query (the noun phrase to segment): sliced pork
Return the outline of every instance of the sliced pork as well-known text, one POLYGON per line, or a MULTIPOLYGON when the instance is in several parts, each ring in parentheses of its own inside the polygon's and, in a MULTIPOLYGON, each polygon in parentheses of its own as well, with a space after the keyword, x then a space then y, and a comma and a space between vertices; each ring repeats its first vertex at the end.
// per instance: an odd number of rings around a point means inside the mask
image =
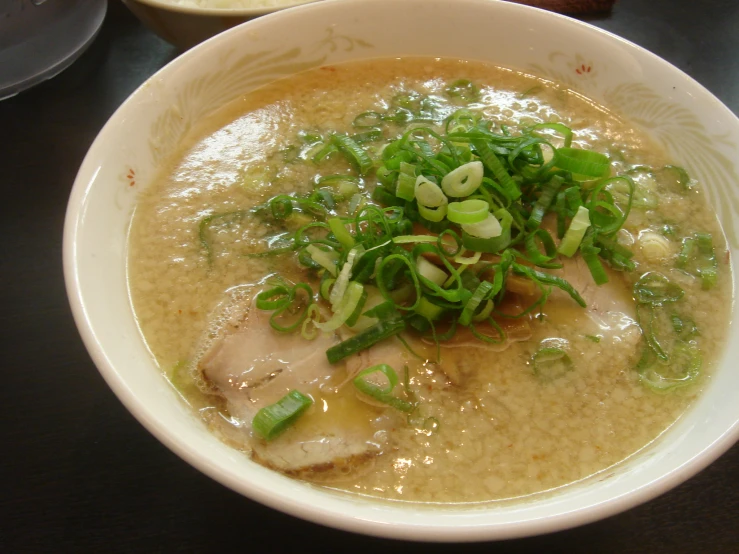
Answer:
POLYGON ((340 340, 333 334, 321 334, 310 342, 297 333, 278 333, 269 326, 270 314, 250 305, 243 316, 232 318, 199 360, 197 369, 208 392, 222 396, 226 400, 229 414, 246 429, 250 429, 252 419, 260 409, 278 401, 291 390, 296 389, 321 401, 310 408, 296 424, 274 440, 267 442, 257 437, 244 436, 244 444, 251 442, 253 458, 262 464, 302 478, 330 479, 352 473, 380 452, 380 445, 374 440, 374 430, 368 422, 349 417, 335 417, 335 407, 347 404, 333 399, 341 394, 335 386, 346 379, 346 371, 343 365, 332 366, 326 359, 325 351, 340 340))

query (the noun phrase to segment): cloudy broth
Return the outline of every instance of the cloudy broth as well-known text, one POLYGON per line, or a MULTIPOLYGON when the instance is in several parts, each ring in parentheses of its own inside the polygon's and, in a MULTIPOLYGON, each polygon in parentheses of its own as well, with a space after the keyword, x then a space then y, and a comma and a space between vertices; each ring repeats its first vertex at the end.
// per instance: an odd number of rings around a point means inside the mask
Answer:
MULTIPOLYGON (((195 127, 157 178, 140 195, 130 230, 128 275, 131 298, 142 334, 159 366, 209 427, 221 438, 263 464, 270 448, 281 448, 307 429, 320 436, 332 416, 359 430, 372 446, 339 472, 285 471, 292 475, 351 492, 389 499, 428 502, 474 502, 512 498, 553 489, 604 471, 644 448, 674 423, 688 407, 709 377, 726 335, 729 313, 730 278, 723 236, 714 215, 697 186, 682 190, 669 172, 632 173, 642 193, 617 239, 633 251, 634 272, 608 271, 609 284, 598 290, 583 262, 562 270, 591 302, 582 309, 558 291, 528 318, 519 340, 507 343, 505 349, 471 344, 441 348, 439 361, 429 342, 409 337, 417 357, 394 338, 385 345, 400 375, 408 367, 409 389, 419 406, 412 414, 360 401, 352 388, 343 362, 336 364, 335 373, 309 391, 315 403, 298 423, 269 446, 250 432, 250 422, 239 416, 220 395, 204 386, 196 368, 209 346, 226 332, 236 304, 244 313, 267 276, 277 274, 295 282, 306 281, 317 291, 318 279, 296 262, 296 255, 249 257, 268 248, 271 239, 306 224, 306 215, 297 213, 278 225, 248 212, 278 194, 308 194, 315 189, 315 176, 352 172, 348 160, 333 154, 317 165, 304 161, 316 153, 302 137, 311 133, 357 133, 351 125, 358 113, 386 111, 398 95, 430 97, 441 111, 458 107, 445 93, 449 83, 465 78, 481 91, 471 107, 513 135, 537 123, 562 122, 574 131, 573 145, 609 155, 612 175, 640 166, 660 168, 671 162, 647 136, 619 116, 554 83, 480 63, 424 59, 392 59, 323 67, 268 85, 216 111, 195 127), (633 296, 634 283, 647 272, 660 272, 685 291, 677 306, 681 322, 697 328, 690 339, 702 352, 701 376, 691 385, 659 393, 642 384, 637 369, 643 344, 633 296), (684 238, 696 233, 711 233, 718 264, 718 281, 707 290, 697 274, 675 266, 684 238), (566 349, 572 365, 556 375, 536 374, 533 358, 543 345, 566 349), (203 220, 208 219, 209 247, 203 248, 203 220)), ((406 127, 392 124, 385 128, 387 139, 396 138, 406 127)), ((360 186, 368 196, 376 181, 370 172, 360 186)), ((383 140, 367 147, 379 152, 383 140)), ((346 201, 336 211, 348 210, 346 201)))

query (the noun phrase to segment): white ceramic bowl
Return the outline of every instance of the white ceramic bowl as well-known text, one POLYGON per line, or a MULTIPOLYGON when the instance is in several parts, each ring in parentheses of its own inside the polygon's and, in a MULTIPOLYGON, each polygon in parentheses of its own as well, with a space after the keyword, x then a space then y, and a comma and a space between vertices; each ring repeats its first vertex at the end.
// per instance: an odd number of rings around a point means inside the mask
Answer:
POLYGON ((689 413, 648 449, 604 474, 529 500, 472 507, 435 507, 382 502, 331 493, 267 470, 220 442, 195 418, 156 369, 138 331, 128 298, 125 277, 126 233, 138 190, 146 185, 192 123, 220 105, 264 83, 307 68, 361 58, 409 55, 479 59, 558 80, 634 119, 664 145, 670 155, 704 183, 728 235, 732 254, 738 254, 739 236, 733 222, 737 216, 739 120, 704 88, 665 61, 626 41, 577 21, 519 5, 487 0, 346 0, 320 2, 269 15, 224 33, 184 54, 152 77, 121 106, 98 136, 84 161, 71 194, 64 235, 65 276, 74 315, 84 341, 99 370, 123 403, 153 434, 185 460, 227 486, 266 505, 315 522, 374 535, 425 540, 471 540, 507 538, 551 531, 586 523, 626 509, 658 495, 698 472, 731 446, 739 436, 739 374, 733 361, 739 357, 739 330, 732 323, 728 350, 721 366, 689 413))
POLYGON ((243 8, 205 7, 176 3, 172 0, 123 0, 130 10, 147 26, 157 34, 169 42, 181 48, 188 48, 224 31, 254 18, 294 6, 312 2, 317 0, 281 0, 280 6, 243 8))

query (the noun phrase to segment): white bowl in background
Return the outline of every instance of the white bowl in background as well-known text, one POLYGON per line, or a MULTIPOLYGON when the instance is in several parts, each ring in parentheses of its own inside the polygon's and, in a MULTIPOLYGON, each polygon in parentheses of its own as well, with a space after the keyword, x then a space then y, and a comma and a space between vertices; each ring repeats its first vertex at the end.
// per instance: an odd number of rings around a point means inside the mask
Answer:
POLYGON ((622 511, 652 498, 691 477, 728 449, 739 438, 739 374, 733 361, 739 358, 739 329, 732 323, 727 350, 720 366, 688 413, 653 445, 604 474, 529 499, 472 506, 436 506, 386 502, 331 492, 272 472, 222 443, 192 414, 155 367, 136 326, 126 287, 126 234, 138 190, 147 184, 193 122, 224 103, 269 81, 315 66, 371 57, 424 56, 476 59, 555 79, 620 112, 646 128, 668 153, 703 183, 727 233, 732 255, 739 251, 739 234, 733 225, 738 211, 739 120, 702 86, 660 58, 624 40, 576 20, 516 4, 486 0, 328 0, 272 14, 225 32, 182 55, 149 79, 115 113, 94 142, 81 167, 70 198, 64 233, 64 267, 70 301, 81 335, 100 372, 127 408, 161 441, 188 462, 220 482, 253 499, 293 515, 338 528, 380 536, 422 540, 459 541, 508 538, 547 532, 582 524, 622 511))
POLYGON ((244 8, 240 7, 227 8, 223 7, 203 7, 195 5, 179 4, 171 0, 123 0, 130 10, 148 27, 165 40, 183 49, 189 48, 217 34, 254 18, 291 7, 311 2, 317 0, 282 0, 278 6, 244 8))

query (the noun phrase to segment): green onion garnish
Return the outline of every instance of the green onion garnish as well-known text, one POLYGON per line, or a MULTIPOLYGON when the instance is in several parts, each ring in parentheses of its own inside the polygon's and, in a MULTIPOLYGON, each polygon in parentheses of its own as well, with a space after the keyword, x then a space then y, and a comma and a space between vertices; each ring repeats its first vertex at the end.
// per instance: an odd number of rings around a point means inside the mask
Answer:
POLYGON ((590 225, 589 214, 589 210, 583 206, 579 206, 577 211, 568 228, 557 250, 561 254, 570 257, 572 257, 578 249, 587 230, 590 225))
POLYGON ((353 354, 366 349, 375 344, 385 339, 395 335, 404 330, 406 326, 402 319, 390 319, 392 320, 381 321, 352 337, 328 349, 326 353, 329 363, 335 363, 353 354))
POLYGON ((388 364, 379 364, 366 369, 360 372, 353 380, 354 386, 363 393, 382 403, 389 405, 401 411, 410 412, 415 409, 415 405, 392 395, 392 391, 398 383, 398 378, 396 373, 388 364), (379 373, 384 377, 387 384, 383 387, 370 381, 369 378, 379 373))
POLYGON ((457 198, 461 198, 469 196, 475 192, 481 186, 484 170, 483 164, 479 161, 474 161, 460 166, 446 174, 441 181, 441 188, 448 197, 457 198))
POLYGON ((486 215, 484 220, 476 223, 466 223, 461 225, 463 231, 470 236, 483 239, 489 239, 501 236, 503 229, 500 223, 493 215, 488 212, 486 215))
POLYGON ((331 142, 355 167, 359 171, 360 175, 366 175, 373 166, 372 160, 363 148, 351 138, 345 135, 335 134, 331 136, 331 142))
POLYGON ((448 206, 447 219, 453 223, 464 224, 480 223, 486 219, 489 212, 489 204, 483 200, 475 199, 471 199, 460 202, 451 202, 448 206))
POLYGON ((252 429, 267 440, 272 440, 278 436, 290 426, 313 404, 313 400, 309 397, 296 390, 291 390, 288 394, 275 403, 259 410, 253 419, 252 424, 252 429))
POLYGON ((544 347, 537 351, 532 357, 532 363, 534 374, 547 380, 552 380, 563 376, 564 374, 573 369, 574 365, 569 355, 562 348, 554 347, 544 347))
POLYGON ((459 79, 448 85, 445 91, 450 97, 457 98, 467 101, 471 101, 477 99, 479 96, 479 88, 470 81, 466 79, 459 79))
MULTIPOLYGON (((328 350, 327 357, 332 364, 405 330, 432 336, 436 342, 450 339, 461 325, 482 341, 499 342, 506 336, 496 319, 529 317, 546 302, 553 287, 558 287, 584 308, 585 301, 569 282, 545 270, 561 267, 559 256, 582 256, 596 284, 606 283, 610 276, 604 264, 617 271, 634 271, 633 252, 616 239, 632 208, 651 209, 629 174, 646 171, 638 168, 610 178, 610 158, 600 153, 572 147, 573 130, 561 123, 542 123, 516 133, 503 126, 497 128, 480 113, 466 106, 449 114, 450 101, 414 93, 402 93, 386 109, 360 114, 353 122, 360 132, 354 135, 302 135, 296 162, 319 162, 338 152, 363 176, 377 170, 371 178, 333 174, 314 178, 315 191, 308 195, 278 195, 253 211, 269 223, 286 230, 308 216, 313 221, 268 240, 270 249, 255 256, 294 252, 319 285, 320 298, 329 303, 332 314, 324 318, 312 298, 311 286, 279 284, 257 298, 258 308, 272 310, 271 325, 287 333, 302 323, 303 335, 314 336, 318 329, 331 332, 343 326, 360 332, 328 350), (510 292, 507 288, 510 271, 532 283, 539 293, 516 315, 499 308, 510 292), (389 136, 399 137, 365 150, 361 145, 389 136), (379 303, 371 287, 376 287, 383 299, 379 303), (368 296, 373 307, 363 312, 368 296)), ((644 274, 634 287, 639 322, 648 352, 661 363, 669 359, 677 341, 694 340, 698 333, 671 308, 683 292, 661 275, 644 274)), ((698 234, 684 238, 676 266, 700 278, 705 288, 716 283, 718 264, 710 235, 698 234)), ((214 253, 208 230, 211 225, 231 226, 249 212, 240 211, 214 216, 201 222, 201 243, 210 260, 214 253)), ((569 367, 572 361, 562 350, 543 348, 534 356, 535 371, 553 363, 569 367)), ((446 89, 456 104, 472 101, 479 90, 471 81, 459 80, 446 89)), ((680 183, 689 183, 689 177, 676 169, 662 168, 680 183)))
POLYGON ((279 306, 275 308, 266 308, 274 310, 270 318, 270 326, 278 332, 292 332, 299 328, 308 315, 308 311, 313 301, 313 290, 305 283, 299 283, 293 287, 288 289, 281 285, 259 293, 256 298, 257 306, 279 306), (301 290, 305 298, 301 298, 301 290))
POLYGON ((638 303, 659 306, 665 303, 679 301, 684 295, 683 289, 676 284, 671 282, 667 277, 658 272, 647 272, 634 284, 634 296, 638 303))
POLYGON ((709 289, 716 285, 718 264, 713 245, 711 234, 705 233, 696 233, 694 236, 683 239, 682 244, 682 248, 677 260, 677 266, 684 269, 701 277, 703 289, 709 289))
POLYGON ((564 147, 555 150, 555 166, 576 174, 597 178, 607 176, 610 171, 610 163, 608 157, 602 154, 596 152, 569 147, 564 147))
POLYGON ((693 343, 678 341, 672 350, 668 360, 660 360, 650 348, 645 348, 637 369, 641 382, 649 388, 658 392, 663 392, 688 385, 694 382, 700 374, 702 363, 701 351, 693 343))

